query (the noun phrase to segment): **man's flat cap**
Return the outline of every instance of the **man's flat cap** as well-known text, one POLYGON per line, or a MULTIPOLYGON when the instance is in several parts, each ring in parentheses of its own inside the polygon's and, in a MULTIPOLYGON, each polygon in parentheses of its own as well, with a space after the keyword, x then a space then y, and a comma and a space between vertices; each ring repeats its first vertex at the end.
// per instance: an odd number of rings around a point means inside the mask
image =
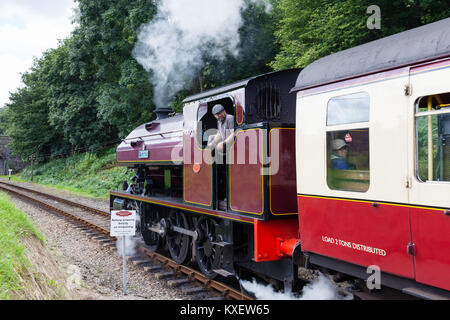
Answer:
POLYGON ((213 107, 212 111, 213 115, 217 114, 223 111, 224 109, 223 105, 219 104, 217 104, 213 107))

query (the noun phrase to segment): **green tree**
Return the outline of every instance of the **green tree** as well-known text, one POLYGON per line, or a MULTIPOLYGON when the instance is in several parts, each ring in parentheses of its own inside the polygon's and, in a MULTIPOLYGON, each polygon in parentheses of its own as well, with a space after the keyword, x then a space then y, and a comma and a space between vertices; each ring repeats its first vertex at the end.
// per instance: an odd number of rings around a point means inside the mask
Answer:
POLYGON ((10 95, 10 102, 6 106, 6 115, 8 122, 6 132, 11 138, 10 146, 13 152, 26 160, 32 155, 39 157, 49 155, 62 144, 62 137, 50 124, 48 120, 49 109, 47 100, 48 94, 48 88, 43 80, 40 71, 44 62, 42 59, 35 61, 31 70, 22 76, 22 80, 25 86, 10 95))
MULTIPOLYGON (((255 2, 248 1, 246 8, 242 12, 242 16, 243 22, 239 32, 240 43, 238 49, 239 55, 235 56, 228 54, 225 59, 221 60, 208 56, 208 50, 204 54, 205 66, 201 71, 203 90, 209 89, 227 84, 254 76, 272 71, 269 63, 275 56, 277 52, 277 48, 274 35, 274 27, 272 15, 266 11, 263 4, 255 2)), ((194 92, 198 92, 200 85, 198 79, 195 83, 194 92)))
POLYGON ((2 107, 4 108, 0 108, 0 135, 5 135, 8 124, 8 117, 7 112, 8 108, 6 107, 2 107))
POLYGON ((377 39, 442 19, 450 15, 450 8, 447 1, 411 0, 390 1, 386 0, 344 0, 340 1, 324 0, 275 0, 274 5, 274 17, 276 22, 275 35, 280 50, 270 65, 277 70, 286 69, 294 67, 304 67, 318 58, 377 39), (367 8, 372 5, 378 5, 381 10, 381 29, 367 29, 367 20, 370 16, 367 12, 367 8))
POLYGON ((67 39, 61 43, 57 49, 51 50, 44 53, 40 72, 48 90, 47 101, 49 109, 48 120, 55 130, 63 134, 65 140, 72 150, 81 149, 106 141, 115 135, 115 130, 105 121, 97 118, 97 108, 95 92, 93 88, 95 85, 95 80, 90 77, 83 77, 80 71, 81 61, 72 61, 71 56, 73 43, 71 39, 67 39))
POLYGON ((93 99, 92 104, 96 107, 98 120, 111 126, 116 131, 115 136, 124 136, 138 125, 150 120, 154 107, 152 101, 152 92, 147 72, 134 60, 131 53, 137 38, 137 31, 140 25, 150 20, 156 11, 155 4, 150 0, 121 0, 117 1, 99 0, 77 0, 80 10, 80 27, 74 32, 71 50, 71 64, 79 66, 82 71, 80 75, 81 79, 93 82, 90 90, 93 99))

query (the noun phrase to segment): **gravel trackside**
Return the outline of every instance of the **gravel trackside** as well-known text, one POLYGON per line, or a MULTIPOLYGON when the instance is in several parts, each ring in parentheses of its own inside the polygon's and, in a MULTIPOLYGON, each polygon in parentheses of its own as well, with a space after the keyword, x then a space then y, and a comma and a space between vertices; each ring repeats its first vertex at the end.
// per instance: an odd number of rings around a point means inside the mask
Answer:
MULTIPOLYGON (((136 300, 189 300, 193 297, 183 294, 180 290, 173 289, 163 282, 156 279, 142 268, 131 263, 127 263, 127 296, 122 295, 122 259, 114 248, 105 247, 99 242, 93 239, 63 219, 16 198, 11 197, 17 208, 28 214, 34 224, 44 235, 46 247, 61 269, 66 276, 62 281, 66 281, 65 285, 70 289, 68 299, 79 300, 121 300, 125 299, 136 300)), ((108 211, 108 201, 82 197, 66 191, 57 190, 30 183, 13 181, 13 183, 24 187, 48 193, 103 210, 108 211)), ((0 177, 0 181, 9 181, 0 177)))

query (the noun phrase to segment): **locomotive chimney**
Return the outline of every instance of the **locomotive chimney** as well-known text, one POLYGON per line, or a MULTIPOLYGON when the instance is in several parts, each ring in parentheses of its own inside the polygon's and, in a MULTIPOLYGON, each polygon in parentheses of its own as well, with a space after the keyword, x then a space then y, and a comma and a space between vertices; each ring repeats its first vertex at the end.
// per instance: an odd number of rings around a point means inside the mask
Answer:
POLYGON ((163 119, 168 118, 169 114, 174 112, 172 108, 168 107, 162 107, 164 108, 157 107, 154 111, 154 112, 157 116, 156 120, 160 120, 163 119))

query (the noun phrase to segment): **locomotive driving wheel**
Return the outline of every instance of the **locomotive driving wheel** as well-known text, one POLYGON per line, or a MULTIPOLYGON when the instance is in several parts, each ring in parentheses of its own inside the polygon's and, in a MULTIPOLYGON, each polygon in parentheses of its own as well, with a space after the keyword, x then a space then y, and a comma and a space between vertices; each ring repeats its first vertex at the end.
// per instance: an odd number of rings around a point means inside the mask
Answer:
MULTIPOLYGON (((172 258, 175 262, 179 264, 183 264, 190 256, 191 250, 191 240, 189 235, 184 234, 174 231, 169 231, 167 238, 167 242, 170 254, 172 258)), ((173 226, 185 229, 190 229, 189 223, 187 218, 184 213, 179 211, 171 210, 168 217, 169 229, 173 226)))
POLYGON ((212 280, 219 275, 213 271, 213 268, 216 257, 216 246, 214 243, 216 240, 216 231, 217 223, 213 220, 205 217, 201 217, 198 221, 196 230, 198 235, 198 238, 195 243, 195 257, 198 265, 202 273, 212 280))
POLYGON ((158 232, 151 231, 148 227, 159 226, 161 215, 157 208, 146 203, 141 203, 140 208, 140 231, 145 244, 149 246, 152 251, 157 251, 161 246, 163 242, 162 237, 158 232))

